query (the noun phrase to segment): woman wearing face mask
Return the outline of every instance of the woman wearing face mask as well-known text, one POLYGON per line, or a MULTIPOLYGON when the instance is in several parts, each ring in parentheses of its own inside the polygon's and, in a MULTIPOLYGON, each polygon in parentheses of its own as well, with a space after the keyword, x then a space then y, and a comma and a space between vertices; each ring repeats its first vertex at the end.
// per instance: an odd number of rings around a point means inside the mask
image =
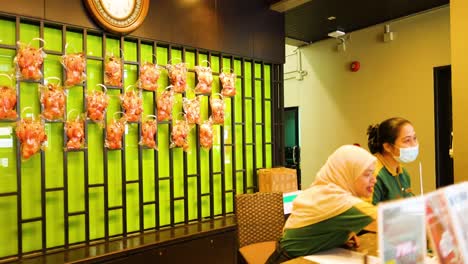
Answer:
POLYGON ((414 196, 411 189, 411 184, 410 177, 406 169, 402 167, 402 163, 409 163, 415 160, 418 156, 419 148, 417 137, 413 125, 407 120, 399 117, 395 117, 386 120, 379 124, 369 126, 367 131, 368 139, 368 145, 370 152, 376 156, 378 160, 377 167, 375 173, 377 181, 374 188, 372 203, 375 204, 384 201, 414 196))
POLYGON ((275 251, 268 260, 268 264, 280 263, 289 259, 310 254, 344 245, 353 246, 359 246, 356 234, 369 224, 375 224, 376 216, 376 207, 360 198, 370 198, 375 181, 373 174, 376 164, 376 158, 366 150, 360 147, 350 145, 346 145, 337 149, 329 158, 319 171, 315 180, 309 188, 299 194, 293 202, 293 209, 284 227, 284 231, 275 251))

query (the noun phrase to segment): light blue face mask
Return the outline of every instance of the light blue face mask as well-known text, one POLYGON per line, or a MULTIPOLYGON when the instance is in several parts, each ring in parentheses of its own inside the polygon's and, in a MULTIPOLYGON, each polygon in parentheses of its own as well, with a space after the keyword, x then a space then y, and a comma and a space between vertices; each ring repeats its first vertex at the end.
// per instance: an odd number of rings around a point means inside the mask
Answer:
POLYGON ((419 145, 417 145, 413 147, 401 148, 400 149, 400 155, 399 157, 395 157, 399 162, 404 163, 409 163, 414 161, 417 157, 419 153, 419 145))

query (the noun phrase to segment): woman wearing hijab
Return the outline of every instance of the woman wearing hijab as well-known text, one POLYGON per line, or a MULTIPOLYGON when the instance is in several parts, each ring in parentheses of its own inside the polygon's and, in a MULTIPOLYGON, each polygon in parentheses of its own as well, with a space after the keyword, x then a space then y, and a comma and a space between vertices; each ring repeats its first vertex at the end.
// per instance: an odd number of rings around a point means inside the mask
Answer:
POLYGON ((373 174, 376 164, 376 158, 364 149, 353 145, 346 145, 339 148, 329 157, 327 161, 319 171, 315 180, 309 188, 298 195, 293 202, 293 209, 285 225, 283 235, 278 244, 276 250, 266 262, 270 264, 279 263, 296 257, 308 255, 347 244, 353 241, 358 247, 355 235, 376 220, 377 212, 376 207, 360 198, 371 198, 375 181, 373 174))

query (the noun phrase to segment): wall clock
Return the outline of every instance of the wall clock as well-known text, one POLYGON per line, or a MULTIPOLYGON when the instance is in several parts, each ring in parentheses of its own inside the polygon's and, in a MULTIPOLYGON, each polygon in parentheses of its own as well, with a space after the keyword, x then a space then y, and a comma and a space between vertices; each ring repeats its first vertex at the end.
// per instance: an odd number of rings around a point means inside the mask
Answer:
POLYGON ((133 31, 142 24, 148 12, 150 0, 83 0, 86 7, 95 21, 105 29, 114 33, 124 34, 133 31))

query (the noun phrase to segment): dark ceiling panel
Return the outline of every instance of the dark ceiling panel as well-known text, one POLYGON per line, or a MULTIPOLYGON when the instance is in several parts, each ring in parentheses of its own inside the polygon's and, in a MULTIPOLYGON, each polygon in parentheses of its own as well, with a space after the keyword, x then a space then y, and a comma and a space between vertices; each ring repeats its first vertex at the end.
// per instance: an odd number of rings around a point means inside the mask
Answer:
POLYGON ((356 0, 352 1, 338 0, 314 0, 286 12, 285 17, 285 29, 286 37, 301 40, 308 42, 314 42, 328 38, 327 34, 332 30, 340 29, 346 32, 350 32, 388 21, 449 4, 449 0, 356 0), (330 22, 327 18, 334 15, 337 19, 330 22))

